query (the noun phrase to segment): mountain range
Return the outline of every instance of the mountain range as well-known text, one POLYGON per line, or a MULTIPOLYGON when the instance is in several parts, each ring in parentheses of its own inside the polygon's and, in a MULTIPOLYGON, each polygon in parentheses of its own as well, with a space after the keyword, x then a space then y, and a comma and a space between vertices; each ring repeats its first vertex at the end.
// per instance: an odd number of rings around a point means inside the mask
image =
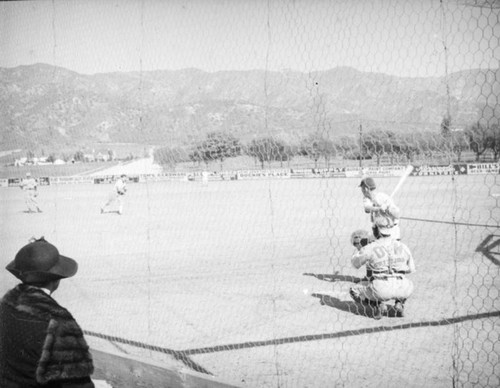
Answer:
POLYGON ((451 74, 446 77, 406 78, 377 73, 368 73, 345 67, 322 71, 305 73, 287 70, 281 71, 232 71, 206 72, 198 69, 166 70, 86 75, 44 63, 12 68, 0 68, 0 150, 17 149, 75 149, 117 143, 182 146, 188 146, 204 138, 208 132, 224 130, 230 132, 243 142, 259 136, 269 135, 292 141, 318 130, 325 131, 330 137, 355 133, 361 123, 366 129, 377 128, 405 131, 419 129, 439 130, 440 124, 449 111, 454 126, 462 127, 477 121, 487 104, 498 104, 500 92, 500 69, 474 69, 451 74))

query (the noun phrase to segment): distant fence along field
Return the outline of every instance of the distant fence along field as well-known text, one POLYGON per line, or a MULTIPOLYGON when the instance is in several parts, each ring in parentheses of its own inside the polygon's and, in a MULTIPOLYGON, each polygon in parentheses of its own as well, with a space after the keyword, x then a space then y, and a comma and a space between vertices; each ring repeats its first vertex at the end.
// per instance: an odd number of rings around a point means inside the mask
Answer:
MULTIPOLYGON (((38 176, 65 176, 82 175, 99 172, 118 165, 127 163, 115 160, 106 162, 70 163, 62 165, 46 165, 0 166, 0 179, 15 178, 21 178, 28 172, 38 176)), ((189 172, 241 170, 261 170, 262 164, 249 156, 241 156, 225 159, 222 163, 218 161, 213 161, 207 164, 195 162, 185 162, 174 165, 162 165, 164 172, 189 172)), ((337 168, 372 167, 377 166, 377 161, 373 159, 358 160, 339 158, 326 161, 322 159, 315 161, 307 157, 297 156, 290 160, 281 162, 275 161, 264 163, 264 169, 270 169, 291 168, 295 169, 316 168, 337 168)), ((477 163, 475 156, 472 152, 462 154, 461 160, 450 160, 449 155, 444 154, 436 154, 426 158, 412 161, 412 165, 447 165, 453 162, 464 163, 477 163)), ((406 161, 393 161, 385 157, 380 160, 380 166, 401 165, 410 164, 406 161)), ((486 154, 479 162, 497 162, 486 154)))

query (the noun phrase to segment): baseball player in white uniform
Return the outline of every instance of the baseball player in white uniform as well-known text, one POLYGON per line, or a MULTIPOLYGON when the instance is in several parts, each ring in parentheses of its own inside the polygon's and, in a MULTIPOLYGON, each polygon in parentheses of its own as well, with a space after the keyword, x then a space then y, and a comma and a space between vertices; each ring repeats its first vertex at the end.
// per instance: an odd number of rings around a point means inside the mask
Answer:
POLYGON ((378 238, 380 237, 377 224, 387 228, 393 228, 391 233, 393 238, 399 240, 401 236, 399 225, 400 211, 390 196, 382 192, 377 191, 375 182, 372 177, 363 178, 360 184, 361 190, 363 194, 363 201, 364 211, 370 214, 370 218, 372 222, 373 237, 378 238))
POLYGON ((405 244, 395 239, 390 235, 394 232, 394 228, 386 228, 378 225, 380 235, 379 239, 369 243, 368 232, 360 230, 354 232, 351 237, 351 241, 357 249, 350 260, 354 268, 358 269, 365 265, 372 275, 367 279, 351 287, 350 292, 351 297, 357 302, 365 301, 374 306, 374 318, 379 319, 388 312, 386 302, 395 299, 394 308, 398 317, 404 317, 404 305, 407 299, 413 292, 414 286, 412 281, 406 277, 406 274, 415 272, 415 266, 412 254, 405 244))
POLYGON ((121 215, 123 212, 123 205, 124 203, 123 198, 127 190, 126 183, 126 175, 122 174, 115 183, 113 191, 110 194, 107 201, 101 208, 101 214, 107 211, 108 206, 116 202, 118 207, 117 213, 121 215))
POLYGON ((28 213, 38 212, 42 212, 39 206, 37 201, 38 191, 38 183, 36 179, 31 176, 31 173, 26 173, 26 178, 21 181, 20 185, 21 189, 23 189, 25 193, 25 202, 28 208, 28 213))

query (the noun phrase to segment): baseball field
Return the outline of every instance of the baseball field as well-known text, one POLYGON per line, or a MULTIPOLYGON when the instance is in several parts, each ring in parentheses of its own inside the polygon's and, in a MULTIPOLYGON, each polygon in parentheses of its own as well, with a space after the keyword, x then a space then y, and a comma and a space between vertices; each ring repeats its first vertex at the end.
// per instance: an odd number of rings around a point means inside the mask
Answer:
MULTIPOLYGON (((416 290, 407 305, 405 318, 387 316, 374 321, 370 309, 356 305, 347 294, 353 277, 362 277, 365 271, 352 268, 349 260, 354 250, 348 238, 355 229, 370 229, 369 218, 363 211, 358 178, 327 179, 231 181, 215 182, 167 182, 129 183, 123 214, 99 212, 113 186, 109 185, 71 185, 41 186, 38 199, 43 213, 27 214, 22 191, 18 187, 0 188, 2 228, 0 234, 2 269, 31 237, 43 236, 64 254, 80 262, 76 277, 63 281, 53 297, 70 310, 86 332, 91 346, 107 347, 176 365, 198 368, 242 387, 406 387, 499 386, 500 265, 500 195, 499 175, 409 177, 394 199, 402 210, 402 238, 414 255, 417 272, 410 275, 416 290)), ((0 270, 0 294, 15 286, 17 280, 5 270, 0 270)), ((376 178, 381 190, 390 193, 397 183, 398 177, 376 178)))

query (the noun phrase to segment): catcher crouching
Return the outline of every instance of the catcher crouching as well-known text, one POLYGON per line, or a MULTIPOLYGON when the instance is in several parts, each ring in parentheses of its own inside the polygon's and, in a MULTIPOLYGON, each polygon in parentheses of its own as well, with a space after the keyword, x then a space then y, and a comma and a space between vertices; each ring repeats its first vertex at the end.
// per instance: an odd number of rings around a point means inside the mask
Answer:
POLYGON ((403 243, 393 238, 391 234, 396 229, 388 227, 379 227, 380 238, 374 240, 366 230, 357 230, 351 234, 351 243, 357 248, 350 261, 357 270, 365 264, 368 276, 350 289, 350 295, 356 303, 368 303, 374 307, 374 319, 379 319, 388 312, 387 302, 395 300, 394 308, 398 317, 404 317, 405 302, 412 295, 414 288, 413 282, 407 278, 406 274, 415 272, 414 260, 409 248, 403 243))

